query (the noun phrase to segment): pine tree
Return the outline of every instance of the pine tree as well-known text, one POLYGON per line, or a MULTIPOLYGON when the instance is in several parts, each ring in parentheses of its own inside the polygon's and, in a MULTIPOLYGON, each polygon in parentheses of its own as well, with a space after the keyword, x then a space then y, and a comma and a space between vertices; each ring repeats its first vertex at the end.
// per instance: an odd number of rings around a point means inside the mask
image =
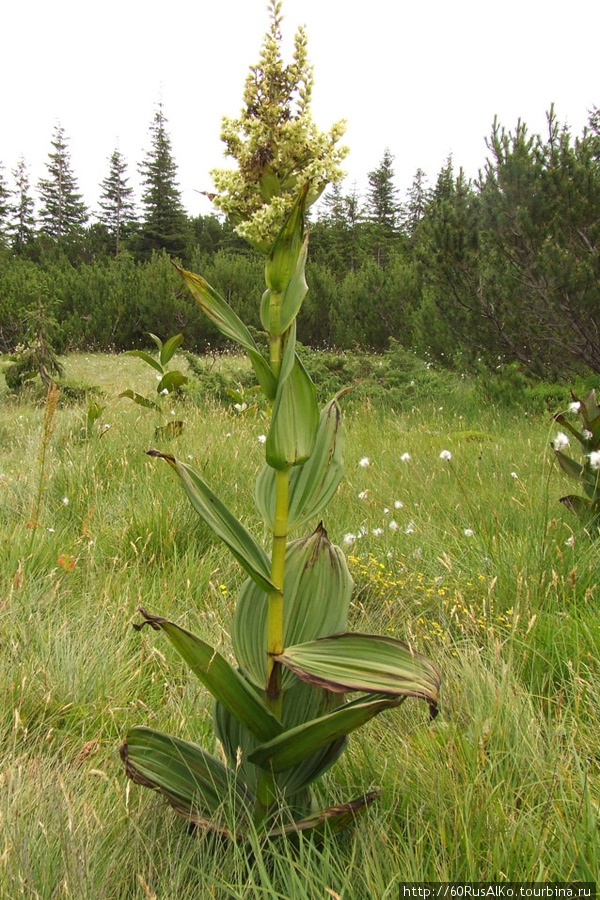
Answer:
POLYGON ((133 188, 127 184, 129 180, 126 175, 127 165, 119 150, 115 149, 110 158, 109 174, 102 182, 100 186, 102 190, 99 202, 101 210, 98 217, 100 222, 106 227, 115 256, 120 252, 122 239, 131 233, 136 221, 135 207, 133 199, 133 188))
POLYGON ((78 189, 77 181, 72 171, 69 151, 63 127, 57 124, 51 144, 55 151, 50 153, 47 165, 49 178, 40 180, 38 186, 41 201, 40 218, 42 231, 59 241, 80 231, 88 218, 88 213, 78 189))
POLYGON ((16 202, 12 204, 10 212, 9 231, 14 249, 20 253, 33 241, 35 234, 34 202, 30 194, 30 184, 25 159, 21 157, 12 173, 14 178, 15 188, 13 195, 16 202))
POLYGON ((370 230, 374 257, 379 265, 385 265, 391 243, 397 234, 400 211, 400 204, 397 198, 397 189, 394 184, 393 156, 387 148, 378 168, 368 173, 369 188, 367 194, 367 218, 371 226, 370 230))
POLYGON ((150 127, 152 145, 140 167, 140 171, 143 177, 144 190, 142 196, 144 211, 140 240, 140 250, 148 255, 154 250, 164 249, 171 254, 181 254, 185 248, 189 226, 188 219, 183 206, 177 180, 177 167, 173 158, 170 139, 166 129, 167 122, 160 103, 150 127))

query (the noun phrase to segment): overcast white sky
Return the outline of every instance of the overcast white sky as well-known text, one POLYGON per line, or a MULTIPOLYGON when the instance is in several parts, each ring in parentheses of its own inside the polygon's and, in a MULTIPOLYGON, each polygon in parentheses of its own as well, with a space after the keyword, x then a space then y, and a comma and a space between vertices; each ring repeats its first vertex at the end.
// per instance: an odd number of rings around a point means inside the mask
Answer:
MULTIPOLYGON (((448 154, 473 177, 485 161, 485 141, 495 114, 510 129, 520 116, 535 133, 544 130, 546 109, 554 102, 559 119, 580 134, 592 106, 600 106, 600 0, 572 0, 567 4, 537 0, 413 0, 409 3, 398 0, 283 0, 283 30, 288 50, 298 24, 307 26, 310 59, 315 69, 313 116, 323 130, 340 118, 347 118, 347 189, 354 183, 364 193, 367 172, 377 166, 387 146, 394 155, 397 186, 403 196, 419 166, 433 183, 448 154)), ((191 214, 211 212, 210 204, 196 192, 211 188, 210 169, 225 164, 219 134, 221 115, 238 115, 247 68, 257 61, 262 37, 268 26, 267 0, 169 0, 107 0, 89 5, 77 0, 8 0, 2 12, 0 161, 8 179, 21 154, 29 165, 32 185, 44 174, 54 124, 61 122, 68 138, 73 169, 87 204, 94 209, 112 150, 118 146, 128 162, 131 184, 138 185, 137 165, 150 145, 149 128, 158 100, 162 98, 185 206, 191 214)))

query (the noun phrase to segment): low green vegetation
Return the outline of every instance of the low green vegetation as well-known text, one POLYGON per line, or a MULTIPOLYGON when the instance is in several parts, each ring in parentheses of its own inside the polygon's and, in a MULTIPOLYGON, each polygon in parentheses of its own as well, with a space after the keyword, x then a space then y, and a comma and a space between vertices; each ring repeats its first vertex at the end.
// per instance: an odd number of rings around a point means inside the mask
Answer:
MULTIPOLYGON (((264 840, 250 829, 247 846, 225 841, 165 813, 162 799, 127 782, 117 750, 133 721, 212 746, 209 698, 167 642, 131 627, 142 604, 203 637, 231 660, 229 627, 242 572, 173 486, 172 474, 143 453, 155 443, 153 415, 118 396, 125 385, 144 393, 148 370, 136 357, 80 356, 62 358, 66 383, 87 384, 103 409, 92 433, 86 433, 87 398, 43 402, 43 391, 15 395, 0 382, 0 514, 2 541, 0 626, 2 867, 0 897, 53 898, 255 898, 396 897, 398 882, 426 880, 595 880, 600 862, 598 834, 598 543, 558 500, 573 488, 550 448, 558 429, 544 409, 493 402, 471 378, 451 379, 415 362, 404 400, 390 405, 358 389, 341 400, 345 414, 345 478, 328 508, 326 526, 331 539, 346 550, 355 587, 349 610, 349 628, 403 639, 438 663, 443 672, 439 717, 431 724, 420 705, 405 704, 351 736, 349 748, 317 788, 321 806, 343 801, 366 788, 382 791, 356 827, 318 846, 308 838, 264 840)), ((268 420, 260 406, 242 411, 225 391, 221 401, 208 400, 203 377, 238 386, 247 369, 236 356, 188 361, 179 354, 172 363, 191 376, 187 391, 165 414, 186 421, 185 431, 169 441, 169 451, 196 467, 249 528, 262 535, 251 486, 262 463, 268 420)), ((330 356, 313 360, 316 384, 330 356)), ((387 368, 386 358, 371 357, 371 371, 387 368)), ((576 427, 576 413, 564 412, 576 427)))

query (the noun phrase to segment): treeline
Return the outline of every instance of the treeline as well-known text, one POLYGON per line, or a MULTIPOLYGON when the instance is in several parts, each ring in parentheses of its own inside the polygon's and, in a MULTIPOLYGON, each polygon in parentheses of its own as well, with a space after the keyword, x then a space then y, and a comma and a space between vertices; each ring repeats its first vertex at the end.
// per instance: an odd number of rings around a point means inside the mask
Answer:
MULTIPOLYGON (((391 338, 429 358, 462 369, 518 364, 524 371, 550 379, 585 371, 600 372, 600 111, 594 109, 582 134, 574 137, 550 110, 546 135, 530 135, 522 122, 511 132, 496 123, 487 142, 488 159, 474 183, 449 159, 431 186, 420 169, 402 200, 395 184, 392 155, 387 149, 378 167, 368 174, 368 190, 364 197, 339 185, 329 190, 313 219, 307 274, 310 290, 298 321, 299 340, 312 347, 386 349, 391 338)), ((151 146, 142 169, 145 178, 141 212, 135 206, 121 155, 115 150, 102 189, 96 221, 91 223, 78 192, 63 131, 55 136, 46 179, 39 186, 41 207, 36 220, 26 180, 10 190, 5 178, 0 183, 0 351, 11 353, 43 311, 47 337, 60 352, 70 349, 125 349, 146 344, 148 330, 165 336, 183 330, 187 349, 199 351, 222 347, 222 339, 193 305, 170 262, 170 255, 206 278, 247 321, 259 328, 258 305, 263 283, 263 260, 238 239, 232 227, 215 216, 189 218, 182 207, 164 114, 158 110, 151 129, 151 146)))

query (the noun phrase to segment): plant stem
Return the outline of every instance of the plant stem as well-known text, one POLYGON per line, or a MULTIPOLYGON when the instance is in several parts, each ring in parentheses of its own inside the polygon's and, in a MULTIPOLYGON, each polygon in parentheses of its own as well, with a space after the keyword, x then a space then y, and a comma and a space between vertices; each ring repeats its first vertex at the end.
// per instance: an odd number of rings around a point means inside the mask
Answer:
POLYGON ((284 586, 289 500, 289 469, 276 471, 275 514, 274 521, 271 568, 271 580, 278 589, 268 594, 267 679, 267 700, 277 716, 281 714, 281 677, 280 666, 273 661, 273 656, 282 652, 284 648, 283 642, 284 612, 284 599, 283 592, 284 586))

